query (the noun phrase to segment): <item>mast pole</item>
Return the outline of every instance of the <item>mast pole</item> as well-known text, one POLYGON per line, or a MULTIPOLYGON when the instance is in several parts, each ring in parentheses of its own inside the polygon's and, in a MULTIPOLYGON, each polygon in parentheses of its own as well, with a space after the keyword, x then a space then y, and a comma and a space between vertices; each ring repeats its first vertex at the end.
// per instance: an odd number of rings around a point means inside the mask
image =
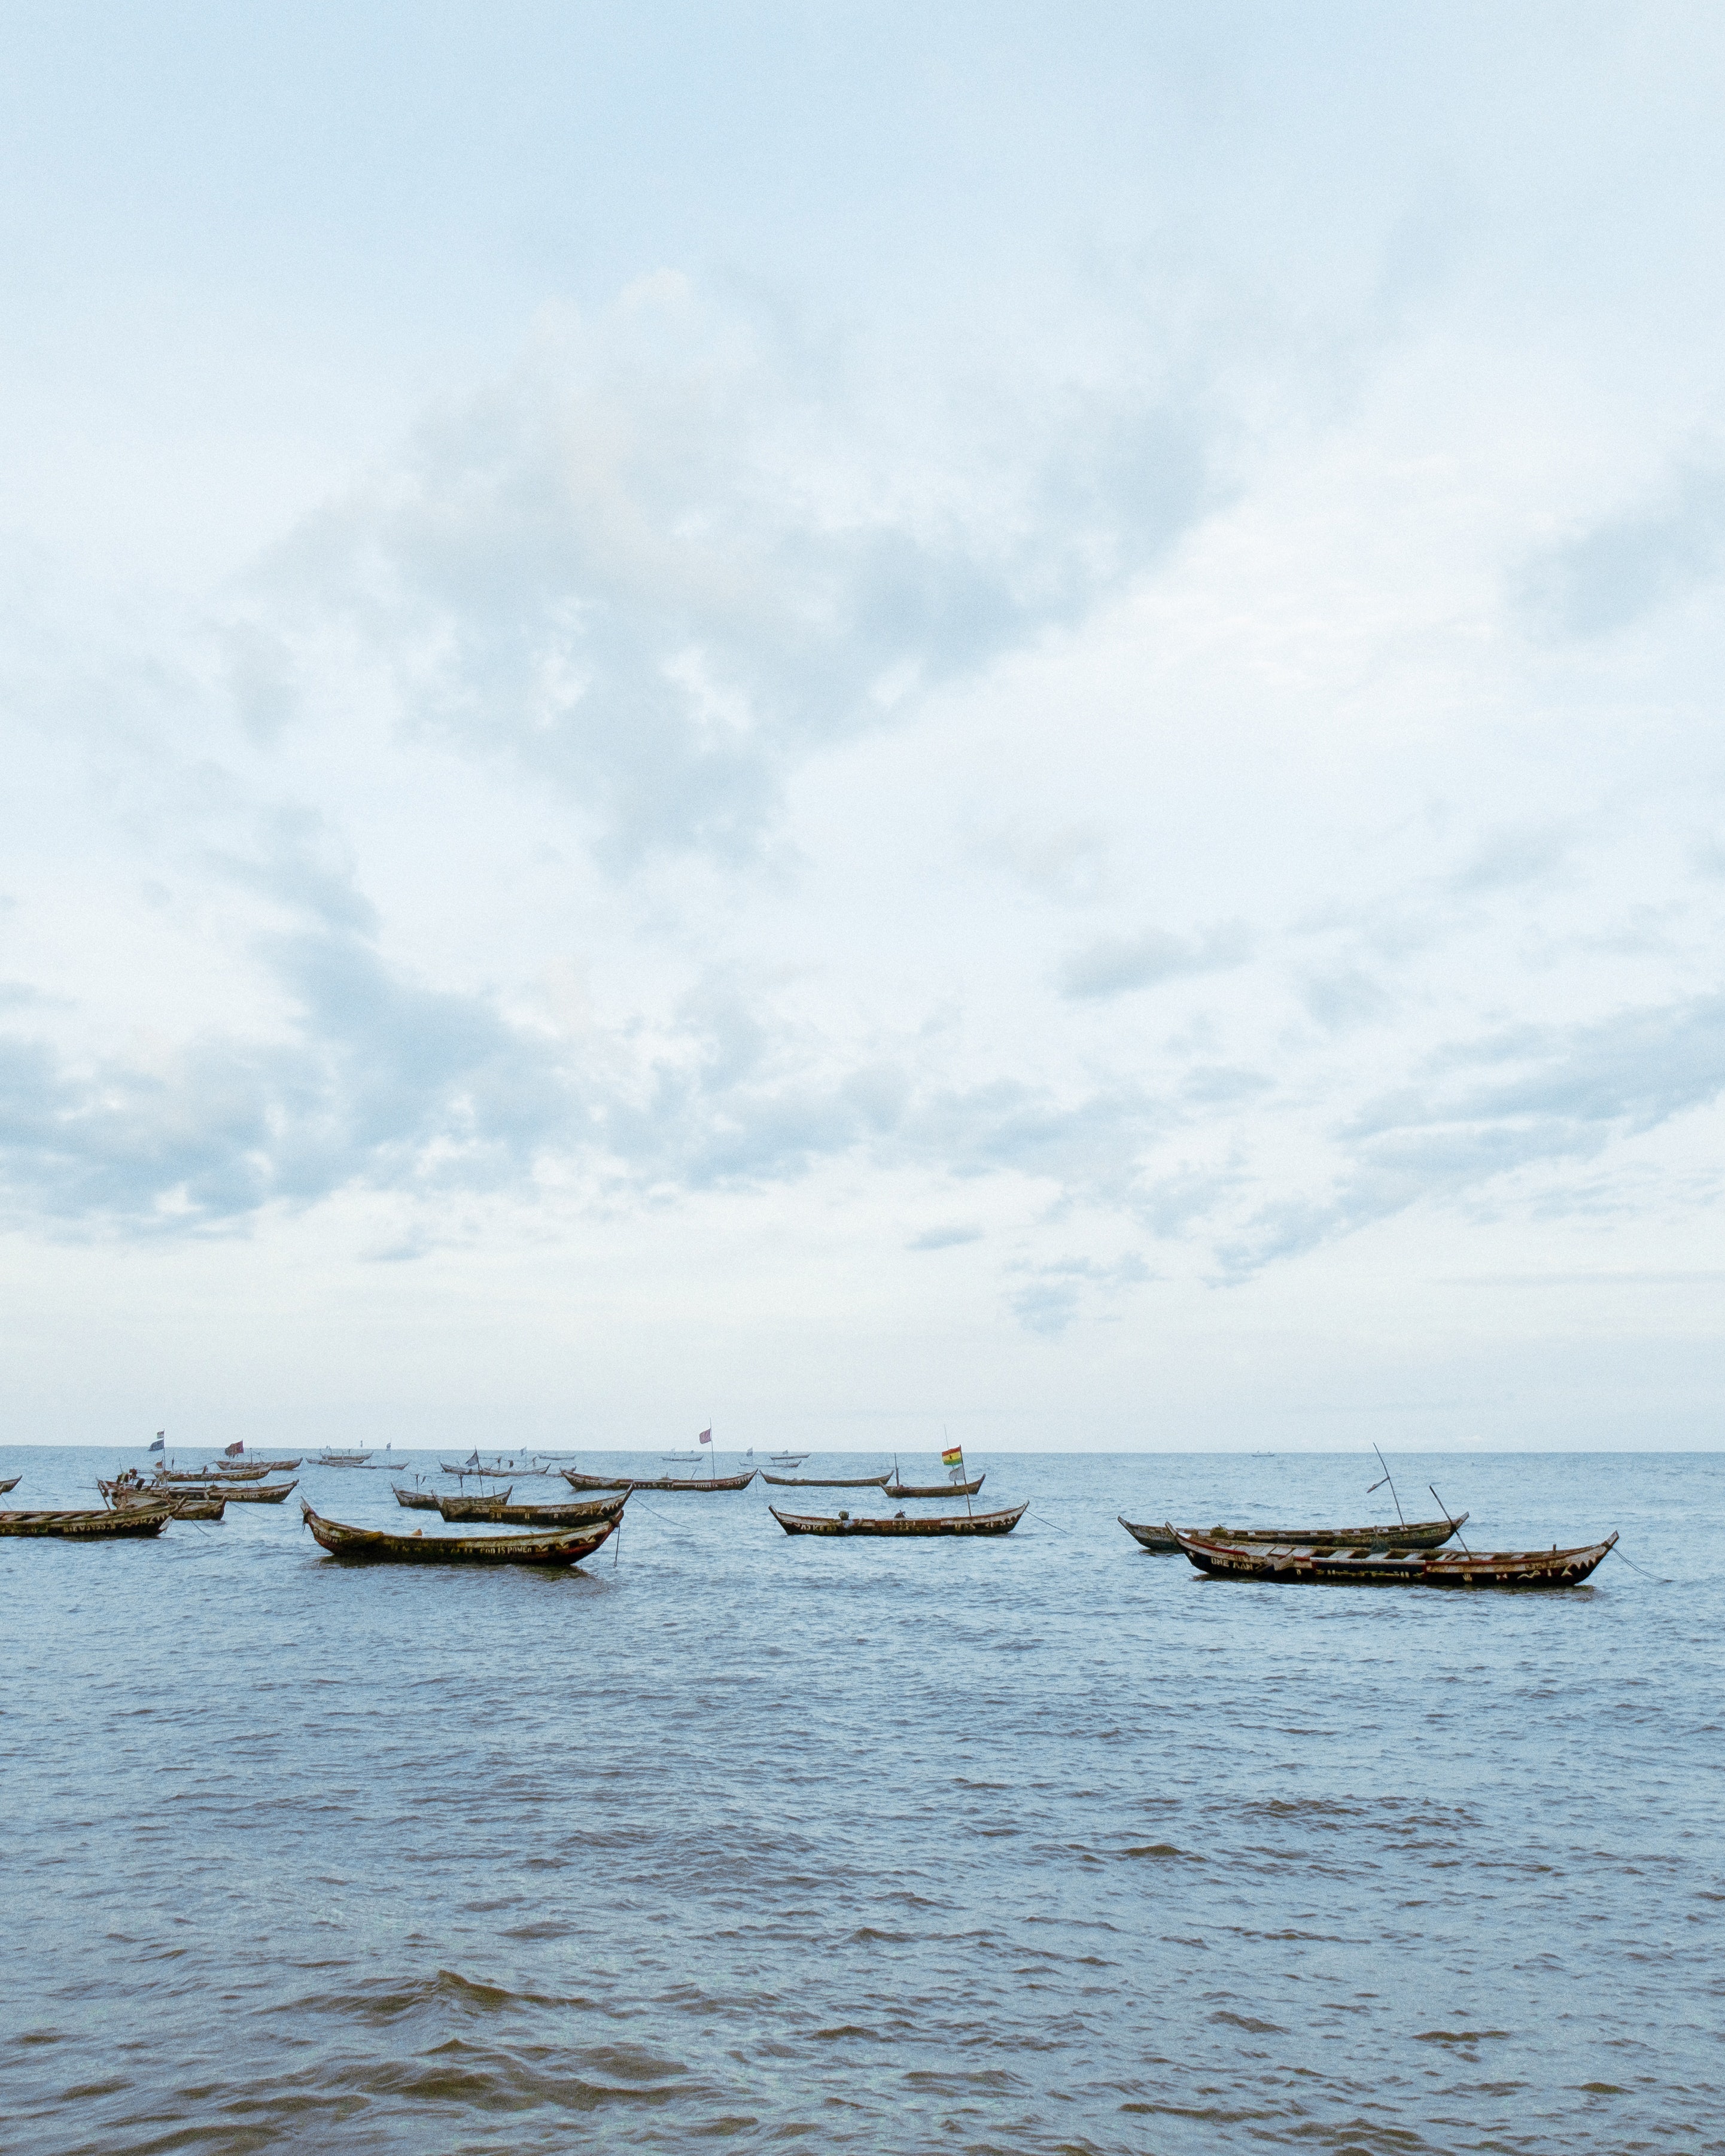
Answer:
POLYGON ((1391 1475, 1379 1448, 1374 1444, 1373 1450, 1384 1471, 1382 1481, 1372 1485, 1367 1494, 1372 1494, 1386 1482, 1391 1489, 1393 1499, 1395 1502, 1399 1522, 1405 1526, 1405 1520, 1391 1475))

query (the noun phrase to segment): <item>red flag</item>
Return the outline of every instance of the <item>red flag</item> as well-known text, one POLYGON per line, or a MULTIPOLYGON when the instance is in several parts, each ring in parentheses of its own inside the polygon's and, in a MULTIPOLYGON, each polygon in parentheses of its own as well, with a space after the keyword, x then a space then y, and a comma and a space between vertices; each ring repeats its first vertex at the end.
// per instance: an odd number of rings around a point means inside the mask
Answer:
POLYGON ((712 1440, 712 1435, 711 1427, 699 1434, 698 1442, 704 1445, 711 1444, 712 1440))
POLYGON ((244 1440, 230 1444, 225 1450, 223 1456, 232 1458, 240 1455, 244 1450, 244 1440))

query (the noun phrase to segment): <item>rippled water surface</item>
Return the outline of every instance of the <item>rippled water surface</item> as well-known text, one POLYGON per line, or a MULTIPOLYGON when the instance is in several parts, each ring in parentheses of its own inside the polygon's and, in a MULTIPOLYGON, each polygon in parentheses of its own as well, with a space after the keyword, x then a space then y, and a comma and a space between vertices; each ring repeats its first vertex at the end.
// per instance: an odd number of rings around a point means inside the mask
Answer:
MULTIPOLYGON (((1130 1543, 1114 1515, 1206 1522, 1377 1517, 1358 1456, 992 1458, 986 1496, 1032 1501, 1015 1536, 985 1544, 788 1540, 766 1511, 768 1495, 636 1497, 619 1542, 577 1574, 347 1568, 320 1555, 290 1502, 107 1548, 0 1540, 7 1938, 0 1967, 0 2141, 52 2151, 543 2152, 600 2143, 880 2152, 1725 2150, 1720 1660, 1725 1461, 1709 1456, 1466 1457, 1397 1464, 1404 1500, 1435 1479, 1478 1548, 1591 1541, 1615 1526, 1649 1579, 1613 1557, 1583 1592, 1532 1597, 1211 1583, 1130 1543)), ((90 1502, 103 1454, 12 1449, 0 1460, 26 1478, 5 1503, 90 1502)), ((404 1527, 383 1475, 311 1470, 301 1487, 336 1517, 404 1527)))

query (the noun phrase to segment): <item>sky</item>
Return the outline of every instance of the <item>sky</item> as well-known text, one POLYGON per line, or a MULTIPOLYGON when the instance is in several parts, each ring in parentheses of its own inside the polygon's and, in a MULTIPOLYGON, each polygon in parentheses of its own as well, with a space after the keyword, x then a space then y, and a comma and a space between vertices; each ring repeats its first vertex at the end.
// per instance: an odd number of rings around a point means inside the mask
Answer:
POLYGON ((0 1442, 342 1441, 730 1447, 1008 1450, 1692 1448, 1722 1437, 1725 741, 1718 719, 1725 516, 1725 21, 1704 7, 787 5, 8 5, 0 95, 0 1442))

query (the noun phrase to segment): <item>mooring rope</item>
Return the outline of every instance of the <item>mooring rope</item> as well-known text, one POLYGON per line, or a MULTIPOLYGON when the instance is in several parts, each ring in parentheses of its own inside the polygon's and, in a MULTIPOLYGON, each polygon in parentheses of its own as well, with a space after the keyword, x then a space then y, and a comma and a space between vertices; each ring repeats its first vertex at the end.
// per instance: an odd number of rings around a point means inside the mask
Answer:
POLYGON ((1664 1576, 1654 1574, 1629 1558, 1621 1548, 1620 1544, 1614 1544, 1612 1553, 1616 1555, 1640 1573, 1657 1584, 1676 1584, 1664 1576))

